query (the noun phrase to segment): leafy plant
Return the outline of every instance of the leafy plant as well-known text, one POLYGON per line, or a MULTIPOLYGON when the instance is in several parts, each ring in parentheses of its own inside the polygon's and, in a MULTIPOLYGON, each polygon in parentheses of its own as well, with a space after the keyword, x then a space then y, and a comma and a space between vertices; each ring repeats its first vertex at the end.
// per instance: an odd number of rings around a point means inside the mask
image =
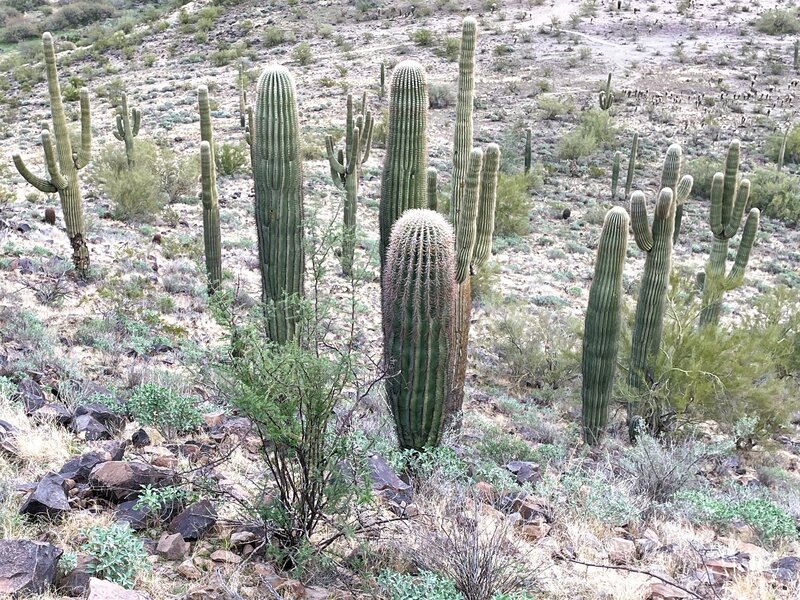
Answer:
POLYGON ((116 523, 106 527, 93 527, 83 532, 86 537, 86 542, 82 545, 81 550, 95 558, 97 563, 91 563, 89 567, 92 573, 99 577, 117 584, 129 589, 133 587, 139 573, 150 570, 151 566, 148 560, 148 554, 141 540, 136 536, 127 523, 116 523))
POLYGON ((167 439, 172 439, 178 434, 188 432, 202 424, 202 416, 195 406, 195 398, 180 395, 170 389, 149 383, 138 386, 133 392, 127 403, 127 409, 132 418, 142 425, 153 426, 167 439))
POLYGON ((792 223, 800 223, 800 184, 796 176, 783 171, 779 171, 767 168, 757 168, 749 177, 751 182, 750 205, 760 209, 764 215, 783 220, 792 223))
POLYGON ((428 571, 421 571, 416 577, 411 575, 398 573, 394 571, 385 570, 378 577, 377 582, 383 592, 389 600, 455 600, 464 598, 455 588, 453 582, 438 574, 428 571))
POLYGON ((221 176, 231 176, 246 169, 249 161, 248 155, 248 151, 244 143, 234 144, 224 143, 215 147, 214 157, 217 171, 221 176))
POLYGON ((500 173, 498 177, 494 236, 498 238, 509 237, 521 237, 526 235, 530 232, 529 215, 532 205, 531 191, 541 184, 541 176, 539 170, 534 170, 528 175, 521 173, 510 174, 500 173))
POLYGON ((176 486, 166 486, 158 488, 154 488, 148 484, 142 491, 134 506, 134 510, 143 510, 151 514, 160 514, 164 508, 175 504, 184 505, 193 500, 192 495, 184 488, 176 486))

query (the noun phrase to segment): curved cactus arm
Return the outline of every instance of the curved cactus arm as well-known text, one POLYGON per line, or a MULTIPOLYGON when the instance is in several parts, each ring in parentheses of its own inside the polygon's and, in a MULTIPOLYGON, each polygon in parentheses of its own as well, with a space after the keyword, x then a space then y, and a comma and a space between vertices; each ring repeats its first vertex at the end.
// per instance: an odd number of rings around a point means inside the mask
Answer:
POLYGON ((741 285, 744 275, 755 240, 759 225, 760 216, 760 212, 758 208, 752 208, 749 213, 744 228, 733 266, 726 279, 726 288, 733 289, 741 285))
POLYGON ((38 176, 34 174, 28 169, 20 155, 15 152, 12 156, 13 161, 16 168, 19 173, 27 182, 40 191, 46 193, 56 193, 58 190, 50 181, 38 176))
POLYGON ((91 129, 91 121, 90 104, 88 92, 87 88, 81 88, 80 93, 80 109, 81 131, 81 146, 74 160, 76 169, 82 169, 91 161, 91 142, 92 138, 91 129))
POLYGON ((693 185, 693 177, 690 175, 684 175, 679 182, 677 187, 676 206, 675 225, 673 237, 673 243, 677 244, 682 224, 683 206, 691 192, 693 185))
POLYGON ((134 137, 138 135, 140 127, 141 121, 141 112, 137 107, 132 110, 132 134, 134 137))
POLYGON ((633 137, 627 173, 626 175, 625 192, 625 199, 627 199, 631 191, 635 169, 638 149, 639 135, 637 131, 633 137))
POLYGON ((733 237, 740 227, 742 218, 745 210, 748 203, 751 185, 749 179, 742 179, 739 184, 739 187, 736 194, 734 204, 730 213, 730 220, 725 224, 723 236, 729 238, 733 237))
POLYGON ((709 222, 711 231, 715 237, 724 237, 723 208, 724 174, 719 172, 714 175, 712 182, 710 196, 710 203, 709 222))
POLYGON ((329 134, 326 138, 326 151, 331 171, 333 181, 336 186, 341 189, 342 185, 341 178, 342 175, 346 174, 347 169, 337 157, 332 137, 329 134))
POLYGON ((605 88, 599 92, 599 105, 602 110, 608 110, 612 106, 614 98, 611 88, 612 73, 609 73, 606 84, 605 88))
POLYGON ((643 251, 647 252, 651 250, 653 246, 653 238, 651 228, 649 223, 646 205, 646 199, 644 193, 640 191, 636 191, 631 195, 630 204, 631 222, 635 241, 638 247, 643 251))
POLYGON ((471 264, 475 267, 479 267, 485 264, 491 254, 493 230, 494 230, 497 190, 497 186, 500 158, 500 147, 496 144, 489 144, 485 152, 480 179, 480 192, 476 231, 476 241, 471 264))
POLYGON ((115 119, 116 123, 116 129, 112 132, 115 138, 120 141, 124 141, 125 132, 123 118, 121 114, 117 114, 115 119))
POLYGON ((730 222, 731 214, 734 204, 734 198, 736 191, 738 182, 741 145, 739 140, 733 140, 730 145, 726 157, 722 203, 722 211, 721 220, 723 228, 730 222))
POLYGON ((429 167, 427 171, 427 182, 428 204, 428 210, 437 211, 438 207, 438 173, 437 169, 433 167, 429 167))
POLYGON ((44 152, 47 171, 50 177, 50 181, 57 190, 65 190, 68 186, 68 181, 60 172, 52 139, 52 134, 47 130, 42 130, 42 143, 44 152))
POLYGON ((465 281, 470 275, 470 266, 475 245, 477 230, 477 218, 479 199, 481 170, 483 159, 483 153, 481 149, 475 147, 470 154, 466 177, 459 222, 459 226, 456 235, 456 280, 459 284, 465 281))
POLYGON ((372 144, 373 126, 374 122, 371 113, 367 112, 364 116, 362 129, 361 150, 361 156, 358 164, 363 164, 368 160, 370 153, 372 144))

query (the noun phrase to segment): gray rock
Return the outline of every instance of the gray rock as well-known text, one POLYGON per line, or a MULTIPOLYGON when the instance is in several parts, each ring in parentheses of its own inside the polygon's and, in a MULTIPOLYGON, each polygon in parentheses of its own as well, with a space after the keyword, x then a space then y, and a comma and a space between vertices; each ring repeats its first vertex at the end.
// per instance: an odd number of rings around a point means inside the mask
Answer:
POLYGON ((0 595, 7 594, 42 594, 53 582, 56 572, 57 565, 62 553, 60 549, 48 543, 25 540, 0 540, 0 595))
POLYGON ((786 583, 790 583, 800 579, 800 557, 794 556, 788 556, 779 559, 771 563, 770 568, 772 577, 777 580, 786 583))
POLYGON ((96 559, 86 555, 78 554, 76 566, 69 572, 59 578, 57 585, 58 590, 63 594, 74 597, 81 597, 85 596, 89 588, 89 584, 94 568, 97 563, 96 559))
POLYGON ((383 457, 377 454, 372 454, 369 458, 369 464, 372 482, 372 488, 382 496, 392 502, 399 503, 410 503, 413 497, 413 490, 411 486, 398 477, 383 457))
POLYGON ((23 503, 19 510, 20 514, 32 516, 45 515, 50 518, 55 518, 70 510, 67 494, 64 485, 64 477, 58 474, 49 473, 40 480, 35 488, 23 503))
POLYGON ((179 514, 170 522, 169 531, 175 533, 180 533, 185 541, 194 541, 199 539, 205 535, 215 524, 217 519, 217 513, 212 503, 208 500, 202 500, 189 506, 179 514))
POLYGON ((27 414, 30 414, 43 406, 46 402, 43 390, 37 382, 30 378, 26 377, 17 385, 17 394, 23 405, 27 414))

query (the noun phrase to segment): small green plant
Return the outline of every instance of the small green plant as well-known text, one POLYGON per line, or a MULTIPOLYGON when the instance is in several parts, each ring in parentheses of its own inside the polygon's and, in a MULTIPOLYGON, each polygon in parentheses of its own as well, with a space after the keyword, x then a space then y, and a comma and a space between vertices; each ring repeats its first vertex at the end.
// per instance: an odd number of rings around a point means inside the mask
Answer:
POLYGON ((129 415, 142 425, 153 426, 168 439, 173 439, 175 435, 188 432, 202 424, 202 416, 195 406, 196 400, 190 397, 180 395, 170 389, 153 384, 144 384, 135 388, 127 404, 129 415))
POLYGON ((214 156, 217 172, 223 176, 232 176, 246 169, 249 161, 248 152, 245 143, 233 144, 226 143, 220 145, 216 145, 214 156))
POLYGON ((306 42, 302 42, 296 46, 292 53, 292 58, 298 62, 302 66, 307 66, 313 62, 313 54, 310 45, 306 42))
POLYGON ((543 111, 546 119, 557 119, 573 111, 574 106, 571 100, 563 101, 554 95, 544 94, 537 98, 537 108, 543 111))
POLYGON ((97 562, 90 565, 91 572, 99 577, 130 589, 134 586, 138 574, 150 570, 151 566, 148 560, 148 554, 141 540, 136 536, 127 523, 116 523, 106 527, 93 527, 83 532, 86 537, 86 542, 82 545, 81 550, 95 558, 97 562))
POLYGON ((764 215, 782 220, 791 223, 800 223, 800 183, 797 177, 784 171, 779 171, 768 168, 757 168, 749 177, 751 183, 750 206, 759 208, 764 215))
POLYGON ((522 237, 528 234, 530 230, 529 216, 532 205, 531 191, 541 184, 540 170, 536 169, 527 174, 519 173, 510 174, 500 173, 498 177, 496 203, 494 236, 497 238, 522 237))
POLYGON ((273 26, 266 28, 262 37, 262 41, 267 48, 272 48, 288 42, 294 41, 295 37, 293 32, 284 30, 273 26))
POLYGON ((453 582, 436 573, 426 571, 422 571, 416 576, 398 573, 394 571, 386 570, 379 575, 377 582, 383 593, 390 600, 457 600, 464 598, 455 588, 453 582))
POLYGON ((150 514, 159 514, 166 507, 176 504, 183 505, 191 501, 193 495, 184 488, 176 486, 167 486, 159 488, 153 488, 150 484, 146 485, 134 506, 134 510, 144 510, 150 514))
POLYGON ((421 46, 426 47, 432 46, 436 38, 434 34, 430 29, 422 28, 415 31, 411 34, 412 41, 421 46))

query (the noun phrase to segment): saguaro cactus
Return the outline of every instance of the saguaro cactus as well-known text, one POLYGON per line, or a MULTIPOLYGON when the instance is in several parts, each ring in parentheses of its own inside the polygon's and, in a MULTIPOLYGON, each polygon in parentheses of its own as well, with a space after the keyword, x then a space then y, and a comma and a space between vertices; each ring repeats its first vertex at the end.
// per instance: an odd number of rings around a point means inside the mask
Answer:
POLYGON ((419 450, 439 443, 447 415, 447 403, 455 342, 454 304, 456 297, 456 286, 454 274, 454 241, 451 227, 439 213, 423 209, 408 210, 393 226, 383 277, 382 296, 384 331, 384 359, 391 375, 386 382, 387 395, 395 422, 399 442, 402 448, 419 450))
POLYGON ((532 164, 532 132, 529 127, 526 131, 526 138, 524 150, 524 173, 527 175, 530 171, 532 164))
POLYGON ((609 72, 605 89, 599 92, 599 105, 601 109, 605 111, 609 110, 613 103, 614 99, 613 92, 611 86, 612 74, 609 72))
POLYGON ((479 267, 485 264, 491 254, 493 232, 494 228, 498 178, 500 157, 500 147, 496 144, 489 144, 484 154, 480 178, 480 191, 476 230, 476 239, 472 259, 472 267, 479 267))
POLYGON ((611 196, 613 201, 616 197, 618 187, 620 170, 621 152, 617 151, 614 155, 612 166, 611 196))
POLYGON ((725 166, 725 173, 716 173, 712 182, 711 194, 710 225, 714 238, 709 260, 706 266, 704 282, 703 307, 700 317, 700 324, 715 326, 719 321, 722 297, 725 292, 741 285, 752 248, 758 229, 760 214, 758 208, 752 208, 747 217, 736 256, 730 272, 726 275, 726 265, 729 242, 739 229, 749 199, 750 183, 748 179, 739 179, 740 142, 736 139, 730 143, 725 166))
POLYGON ((300 152, 298 114, 294 81, 288 70, 283 66, 271 65, 264 70, 259 79, 253 126, 250 133, 255 185, 255 211, 262 282, 262 291, 267 319, 267 333, 269 338, 280 344, 296 337, 299 317, 296 299, 304 295, 304 249, 302 167, 300 152))
POLYGON ((220 287, 222 277, 221 254, 221 240, 220 221, 213 139, 213 132, 211 122, 208 89, 203 85, 198 88, 198 107, 200 116, 201 136, 201 180, 203 215, 203 227, 206 271, 209 281, 208 291, 211 295, 220 287))
POLYGON ((438 172, 434 167, 429 167, 427 173, 427 177, 428 209, 435 211, 438 209, 438 172))
POLYGON ((788 138, 791 132, 792 128, 791 122, 787 127, 782 138, 777 164, 777 170, 781 171, 784 165, 785 157, 785 152, 788 138))
POLYGON ((477 217, 479 210, 481 173, 483 158, 483 151, 475 147, 470 154, 460 214, 460 219, 456 232, 456 281, 460 284, 469 278, 477 232, 477 217))
POLYGON ((584 441, 593 446, 601 440, 608 418, 608 406, 612 391, 618 351, 621 320, 621 309, 624 298, 622 288, 622 276, 628 240, 629 216, 623 207, 613 207, 606 215, 599 243, 585 321, 582 358, 582 420, 584 441))
POLYGON ((15 166, 24 179, 38 190, 47 193, 58 193, 61 202, 67 234, 73 251, 73 262, 76 270, 84 276, 88 270, 90 261, 89 250, 86 240, 82 201, 78 178, 78 171, 86 166, 91 158, 91 129, 89 97, 86 88, 80 89, 81 147, 77 152, 73 152, 56 69, 53 38, 50 33, 45 32, 42 39, 53 127, 52 133, 46 126, 41 133, 46 165, 47 177, 39 177, 29 170, 18 153, 12 154, 15 166))
POLYGON ((326 148, 333 182, 340 189, 345 189, 344 218, 341 263, 343 273, 349 276, 352 272, 356 233, 358 189, 361 165, 365 163, 369 156, 372 137, 373 120, 370 112, 366 111, 366 92, 362 100, 360 113, 354 117, 352 95, 347 96, 347 109, 345 143, 345 149, 335 153, 332 136, 326 138, 326 148))
POLYGON ((382 270, 385 263, 385 256, 393 225, 404 211, 415 208, 423 208, 427 200, 427 119, 428 99, 427 82, 424 68, 415 61, 403 61, 395 67, 392 77, 390 92, 386 153, 383 170, 381 196, 379 209, 380 251, 382 270))
POLYGON ((239 101, 240 127, 244 128, 246 127, 247 109, 247 92, 246 88, 247 84, 247 79, 242 61, 239 65, 238 77, 239 101))
POLYGON ((693 186, 693 177, 687 174, 682 176, 675 190, 676 198, 676 211, 675 224, 673 238, 673 243, 677 244, 680 233, 682 221, 683 209, 685 203, 691 193, 693 186))
POLYGON ((636 158, 638 150, 638 144, 639 136, 638 132, 635 131, 630 152, 625 187, 625 199, 627 200, 630 196, 633 179, 635 171, 636 158))
POLYGON ((118 140, 124 142, 128 167, 131 168, 135 165, 135 154, 134 139, 138 134, 140 126, 141 115, 138 108, 133 108, 129 110, 127 94, 122 92, 120 109, 116 117, 116 128, 113 132, 114 137, 118 140))

